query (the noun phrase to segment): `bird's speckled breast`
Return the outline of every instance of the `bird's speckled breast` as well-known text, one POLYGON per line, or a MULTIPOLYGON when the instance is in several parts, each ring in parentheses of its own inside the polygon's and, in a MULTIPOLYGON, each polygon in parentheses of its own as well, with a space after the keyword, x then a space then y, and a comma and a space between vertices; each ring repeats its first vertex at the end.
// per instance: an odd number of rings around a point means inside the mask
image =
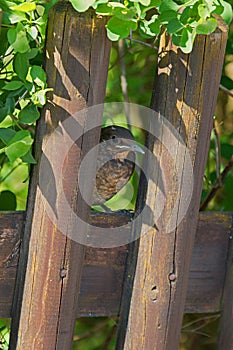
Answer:
POLYGON ((104 165, 99 168, 97 160, 97 167, 96 182, 94 187, 93 200, 93 205, 97 205, 103 203, 115 195, 129 180, 133 173, 135 166, 135 156, 134 152, 123 152, 114 155, 114 159, 107 161, 104 165))

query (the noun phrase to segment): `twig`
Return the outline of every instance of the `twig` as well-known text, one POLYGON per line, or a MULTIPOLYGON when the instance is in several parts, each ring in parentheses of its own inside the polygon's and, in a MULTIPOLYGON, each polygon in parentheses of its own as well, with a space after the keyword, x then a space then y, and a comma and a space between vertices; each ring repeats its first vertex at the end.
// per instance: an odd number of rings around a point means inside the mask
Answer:
POLYGON ((201 211, 205 210, 208 204, 213 198, 218 190, 222 187, 222 183, 225 178, 230 171, 233 166, 233 155, 230 160, 220 175, 220 176, 215 182, 211 190, 204 200, 201 204, 200 209, 201 211))
POLYGON ((125 61, 123 57, 124 53, 124 42, 121 38, 121 40, 119 40, 118 47, 120 60, 121 72, 121 87, 123 95, 124 101, 127 104, 124 104, 125 114, 126 114, 127 126, 130 130, 131 128, 129 111, 129 107, 128 103, 129 101, 127 85, 126 72, 126 68, 125 61))
POLYGON ((233 93, 228 89, 221 84, 219 85, 219 89, 223 91, 229 95, 229 96, 233 97, 233 93))
POLYGON ((6 76, 10 74, 11 74, 15 73, 12 71, 8 71, 6 72, 0 72, 0 75, 6 75, 6 76))
POLYGON ((109 319, 105 319, 105 320, 101 322, 96 324, 93 328, 86 332, 82 335, 78 336, 79 335, 74 335, 73 339, 73 343, 74 342, 80 341, 86 339, 105 328, 109 323, 109 319))
POLYGON ((208 333, 196 331, 190 330, 185 330, 181 332, 186 333, 192 333, 203 336, 210 338, 210 335, 208 333))
MULTIPOLYGON (((189 327, 191 327, 196 324, 205 321, 209 321, 204 324, 204 326, 208 323, 209 325, 209 323, 214 321, 220 317, 220 314, 213 314, 215 315, 202 316, 192 321, 187 323, 182 327, 182 331, 189 327)), ((195 329, 200 329, 200 327, 199 327, 195 329)), ((202 323, 201 327, 203 327, 203 325, 202 323)))
POLYGON ((112 340, 116 333, 117 326, 115 325, 114 325, 111 330, 102 348, 102 350, 108 350, 110 344, 112 340))
MULTIPOLYGON (((217 179, 218 177, 221 181, 220 173, 221 165, 220 156, 221 158, 220 146, 220 142, 218 133, 216 125, 216 121, 214 120, 213 124, 213 128, 215 144, 216 162, 216 169, 217 179)), ((220 185, 221 186, 222 186, 221 182, 220 185)))
POLYGON ((26 90, 18 99, 15 103, 15 107, 18 105, 21 100, 25 97, 28 92, 28 90, 26 90))
POLYGON ((142 45, 153 49, 157 51, 158 51, 158 47, 152 44, 147 43, 139 40, 137 39, 135 39, 129 36, 129 37, 126 38, 126 40, 128 40, 132 42, 138 43, 142 45))
POLYGON ((0 58, 3 59, 9 56, 13 53, 14 49, 12 49, 8 54, 2 55, 1 54, 0 58))
POLYGON ((14 55, 9 61, 5 63, 5 64, 0 70, 1 73, 13 60, 14 58, 14 55))

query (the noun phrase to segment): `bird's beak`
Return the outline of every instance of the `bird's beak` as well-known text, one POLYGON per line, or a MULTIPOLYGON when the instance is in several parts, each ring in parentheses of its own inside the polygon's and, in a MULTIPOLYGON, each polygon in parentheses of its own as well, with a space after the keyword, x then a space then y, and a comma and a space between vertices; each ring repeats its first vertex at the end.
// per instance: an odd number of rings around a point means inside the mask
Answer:
POLYGON ((141 148, 143 147, 138 146, 140 145, 134 144, 129 147, 133 150, 131 151, 137 152, 143 154, 145 154, 145 151, 141 148))
POLYGON ((118 148, 122 150, 122 151, 127 150, 128 150, 139 153, 144 154, 145 154, 145 151, 138 145, 134 143, 132 145, 132 143, 129 145, 116 145, 116 148, 118 148))

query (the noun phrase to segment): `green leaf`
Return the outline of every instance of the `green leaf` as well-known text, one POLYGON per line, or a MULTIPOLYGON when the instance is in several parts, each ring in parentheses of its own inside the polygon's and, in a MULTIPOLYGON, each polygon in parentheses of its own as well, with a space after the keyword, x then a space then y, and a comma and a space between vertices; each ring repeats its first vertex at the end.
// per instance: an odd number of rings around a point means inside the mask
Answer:
POLYGON ((10 141, 15 135, 16 133, 17 132, 10 128, 0 128, 0 138, 5 145, 7 145, 10 141))
POLYGON ((161 23, 170 23, 168 22, 174 19, 177 18, 177 11, 170 10, 168 11, 164 11, 159 17, 159 19, 161 23))
POLYGON ((230 77, 223 75, 222 74, 221 80, 221 84, 226 88, 230 90, 232 90, 233 88, 233 81, 230 77))
POLYGON ((38 53, 38 49, 36 48, 32 48, 31 50, 27 52, 27 56, 29 60, 35 58, 36 57, 38 53))
POLYGON ((15 72, 18 76, 20 79, 25 80, 28 72, 29 66, 29 62, 28 55, 23 53, 17 53, 15 56, 13 64, 13 67, 15 72))
POLYGON ((13 97, 9 97, 9 95, 6 99, 6 103, 5 105, 7 109, 7 114, 9 115, 13 113, 15 109, 15 99, 13 97))
POLYGON ((17 27, 9 29, 7 35, 9 43, 10 43, 16 52, 24 53, 28 51, 30 48, 27 37, 25 29, 22 23, 18 23, 17 27))
POLYGON ((46 83, 46 74, 42 67, 38 66, 32 66, 32 67, 30 71, 30 75, 33 81, 39 86, 43 88, 45 88, 44 87, 46 83))
POLYGON ((3 190, 0 194, 0 210, 9 211, 15 211, 17 206, 16 197, 14 193, 8 190, 4 191, 3 190))
POLYGON ((7 156, 11 163, 13 163, 16 159, 21 157, 28 153, 31 147, 31 145, 28 145, 26 142, 22 141, 18 141, 13 144, 7 147, 6 146, 5 152, 7 156))
POLYGON ((196 35, 195 30, 191 30, 193 29, 189 27, 182 29, 181 33, 177 34, 176 33, 172 35, 172 39, 174 44, 180 47, 181 50, 185 53, 189 53, 192 51, 193 45, 194 40, 196 35))
POLYGON ((151 20, 149 21, 144 20, 140 22, 140 31, 143 35, 144 36, 148 38, 153 37, 154 37, 160 33, 160 23, 158 19, 157 20, 157 15, 153 15, 155 16, 152 16, 151 20))
POLYGON ((218 25, 218 21, 214 18, 209 18, 205 21, 204 21, 198 25, 197 25, 196 29, 196 33, 199 34, 203 34, 207 35, 213 32, 214 32, 218 25))
POLYGON ((123 4, 119 2, 109 2, 110 5, 114 8, 120 8, 118 7, 122 8, 126 8, 127 7, 123 4))
POLYGON ((21 141, 26 139, 28 143, 28 140, 31 140, 32 141, 30 132, 27 130, 21 130, 17 132, 16 132, 15 136, 12 138, 8 144, 9 145, 13 144, 18 141, 21 141))
POLYGON ((18 117, 20 121, 26 124, 30 124, 35 122, 40 116, 40 114, 36 106, 34 105, 28 105, 20 111, 18 117))
POLYGON ((8 114, 8 109, 5 105, 5 107, 0 108, 0 122, 1 122, 5 119, 8 114))
POLYGON ((179 5, 175 2, 172 0, 164 0, 161 3, 160 7, 159 5, 159 12, 162 13, 166 11, 168 11, 172 10, 177 11, 179 9, 179 5))
POLYGON ((38 35, 38 31, 36 26, 34 26, 30 27, 27 31, 28 33, 32 38, 34 40, 36 39, 38 35))
POLYGON ((23 21, 26 20, 26 16, 25 13, 21 12, 18 12, 14 11, 13 13, 9 14, 9 21, 11 24, 15 24, 23 21))
POLYGON ((5 90, 9 91, 13 90, 17 90, 18 89, 24 85, 22 81, 20 81, 14 80, 16 81, 12 81, 6 84, 3 88, 5 90))
POLYGON ((10 44, 11 44, 15 42, 17 36, 17 32, 16 28, 10 28, 7 33, 7 37, 10 44))
POLYGON ((151 1, 152 0, 139 0, 138 2, 145 6, 149 6, 151 1))
POLYGON ((8 95, 8 97, 14 97, 18 98, 18 97, 23 95, 25 91, 26 91, 25 86, 22 86, 21 88, 14 90, 10 91, 8 95))
POLYGON ((140 11, 138 10, 139 17, 142 19, 144 19, 145 18, 148 11, 154 8, 158 8, 161 4, 162 0, 151 0, 149 6, 144 6, 140 4, 135 3, 135 6, 138 5, 140 10, 140 11))
POLYGON ((31 2, 26 2, 22 3, 20 5, 16 5, 10 8, 16 11, 23 12, 30 12, 35 10, 36 8, 36 4, 31 2))
POLYGON ((180 21, 184 24, 187 24, 189 21, 192 14, 191 15, 192 9, 190 7, 186 7, 182 13, 180 17, 180 21))
POLYGON ((136 20, 134 21, 125 21, 118 19, 120 18, 112 17, 108 22, 106 26, 107 30, 107 33, 110 40, 115 41, 126 37, 130 34, 130 30, 136 30, 137 26, 137 24, 136 20))
POLYGON ((104 4, 100 4, 96 9, 96 12, 97 14, 109 16, 112 15, 112 10, 113 10, 112 6, 108 3, 104 4))
POLYGON ((170 21, 169 22, 167 26, 167 31, 170 35, 171 34, 175 33, 183 28, 183 26, 181 22, 177 19, 175 19, 177 18, 173 19, 170 21))
POLYGON ((223 4, 224 9, 222 13, 221 12, 221 16, 227 24, 228 25, 230 25, 232 20, 232 7, 229 3, 225 1, 221 1, 222 6, 223 4))
POLYGON ((94 4, 91 6, 95 9, 98 9, 96 8, 100 6, 100 5, 108 3, 108 0, 96 0, 94 4))
POLYGON ((33 142, 33 140, 30 135, 29 131, 28 131, 23 130, 16 133, 9 143, 9 145, 5 148, 5 152, 9 160, 13 163, 16 159, 21 157, 27 154, 29 151, 33 142))
POLYGON ((24 161, 23 162, 30 164, 35 164, 37 163, 35 159, 32 154, 31 150, 29 150, 29 152, 20 158, 24 161))
POLYGON ((209 9, 206 4, 200 4, 198 7, 198 13, 200 17, 204 20, 208 17, 210 17, 210 13, 209 9))
POLYGON ((125 7, 126 8, 118 7, 113 7, 112 12, 112 14, 116 16, 116 17, 125 21, 129 21, 135 19, 136 11, 137 10, 133 7, 129 8, 129 9, 125 7))
POLYGON ((31 97, 31 101, 36 105, 39 107, 41 107, 45 105, 47 99, 46 98, 46 94, 48 91, 52 91, 54 89, 48 88, 47 89, 43 89, 35 92, 31 97))
POLYGON ((76 11, 77 10, 79 12, 84 12, 91 6, 95 3, 95 0, 69 0, 76 11))
POLYGON ((221 143, 221 148, 220 146, 221 152, 221 156, 224 158, 228 160, 231 159, 231 158, 233 154, 233 145, 226 143, 221 143))

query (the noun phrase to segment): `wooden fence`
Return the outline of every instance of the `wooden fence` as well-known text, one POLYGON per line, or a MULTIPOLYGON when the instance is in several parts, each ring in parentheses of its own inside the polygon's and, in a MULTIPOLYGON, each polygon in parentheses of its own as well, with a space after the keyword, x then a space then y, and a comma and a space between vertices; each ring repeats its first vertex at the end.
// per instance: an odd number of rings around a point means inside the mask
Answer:
MULTIPOLYGON (((170 121, 184 139, 190 151, 194 172, 194 190, 191 204, 183 221, 171 234, 165 234, 163 223, 159 223, 159 231, 153 228, 142 238, 126 246, 108 249, 98 249, 82 246, 59 232, 46 213, 38 185, 39 168, 42 151, 51 132, 71 114, 104 101, 110 49, 111 45, 106 36, 104 19, 95 17, 93 13, 78 14, 64 1, 58 3, 51 11, 47 35, 46 58, 46 70, 48 74, 48 83, 54 90, 38 124, 35 146, 35 154, 38 164, 34 167, 31 179, 27 212, 1 213, 0 222, 0 264, 1 268, 0 283, 0 317, 12 317, 10 349, 71 349, 75 320, 81 316, 102 316, 119 315, 119 328, 116 348, 134 350, 167 349, 178 349, 183 312, 222 312, 219 342, 219 349, 229 350, 233 348, 232 329, 233 324, 232 311, 232 213, 198 213, 203 176, 209 145, 209 141, 227 37, 227 29, 221 22, 217 31, 209 36, 198 36, 191 54, 185 55, 173 45, 167 36, 162 37, 151 107, 170 121)), ((70 154, 67 161, 72 167, 67 166, 64 176, 70 188, 72 208, 89 221, 106 227, 119 226, 129 221, 129 213, 90 214, 87 207, 82 207, 77 184, 79 166, 84 153, 99 141, 100 128, 96 128, 91 139, 84 134, 77 151, 70 154)), ((156 192, 155 184, 140 182, 136 213, 146 204, 154 211, 153 197, 156 192)), ((158 156, 168 179, 172 172, 156 142, 148 137, 147 147, 158 156)), ((176 192, 171 180, 167 185, 170 195, 168 202, 171 206, 176 192)), ((131 229, 133 233, 142 229, 132 221, 131 229)), ((51 150, 50 159, 58 157, 55 151, 51 150)), ((79 123, 85 131, 85 116, 79 123)))

